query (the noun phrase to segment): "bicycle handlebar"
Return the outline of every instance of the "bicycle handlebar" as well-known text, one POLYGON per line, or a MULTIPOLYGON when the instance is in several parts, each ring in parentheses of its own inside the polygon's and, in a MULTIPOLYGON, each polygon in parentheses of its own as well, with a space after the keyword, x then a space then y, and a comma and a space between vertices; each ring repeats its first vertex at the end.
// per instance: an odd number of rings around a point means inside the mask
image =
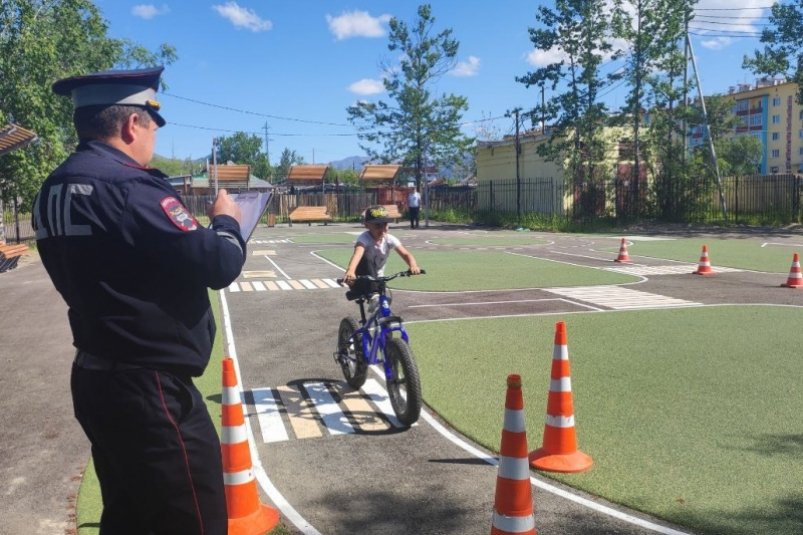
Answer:
MULTIPOLYGON (((418 275, 423 275, 427 273, 422 268, 418 274, 414 274, 409 270, 399 272, 392 275, 379 277, 375 277, 368 275, 359 275, 355 277, 355 280, 361 280, 382 281, 386 282, 399 277, 408 277, 418 275)), ((335 280, 339 284, 343 284, 344 280, 343 278, 339 278, 335 280)))

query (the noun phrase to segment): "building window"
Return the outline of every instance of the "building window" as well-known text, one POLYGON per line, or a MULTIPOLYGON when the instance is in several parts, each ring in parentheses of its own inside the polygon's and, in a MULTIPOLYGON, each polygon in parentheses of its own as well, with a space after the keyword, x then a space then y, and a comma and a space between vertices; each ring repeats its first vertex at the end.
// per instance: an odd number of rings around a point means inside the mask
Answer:
POLYGON ((799 148, 799 154, 802 155, 803 155, 803 146, 799 148))
POLYGON ((772 116, 772 124, 780 124, 781 120, 780 115, 777 114, 772 116))
POLYGON ((781 98, 779 97, 773 97, 772 101, 772 105, 773 107, 777 107, 781 105, 781 98))
POLYGON ((780 156, 780 150, 778 149, 773 149, 771 152, 771 157, 774 158, 779 158, 780 156))
POLYGON ((757 114, 755 115, 751 115, 749 119, 749 123, 751 127, 754 126, 761 126, 762 122, 761 123, 762 117, 762 116, 757 114))
POLYGON ((774 141, 776 141, 780 139, 780 133, 778 132, 772 132, 771 139, 774 141))
POLYGON ((779 173, 779 168, 778 166, 775 166, 771 167, 770 171, 772 174, 776 174, 779 173))
POLYGON ((746 100, 740 100, 736 102, 736 111, 747 111, 749 108, 749 101, 745 99, 746 100))

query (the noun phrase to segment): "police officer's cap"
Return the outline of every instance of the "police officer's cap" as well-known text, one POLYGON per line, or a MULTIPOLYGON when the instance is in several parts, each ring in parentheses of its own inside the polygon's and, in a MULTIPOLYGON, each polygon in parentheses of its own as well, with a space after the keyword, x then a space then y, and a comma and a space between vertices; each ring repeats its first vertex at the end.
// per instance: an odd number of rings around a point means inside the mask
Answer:
POLYGON ((56 94, 72 97, 76 109, 88 106, 96 106, 125 105, 145 108, 155 120, 159 127, 165 126, 166 122, 158 112, 161 106, 155 97, 163 67, 146 69, 130 70, 113 70, 62 79, 53 84, 52 89, 56 94))

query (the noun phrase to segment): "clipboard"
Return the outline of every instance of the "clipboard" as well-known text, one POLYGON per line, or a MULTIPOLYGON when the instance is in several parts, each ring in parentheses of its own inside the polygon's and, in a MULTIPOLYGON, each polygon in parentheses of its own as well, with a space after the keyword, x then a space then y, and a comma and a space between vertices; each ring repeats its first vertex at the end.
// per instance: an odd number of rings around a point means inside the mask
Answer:
POLYGON ((233 200, 239 205, 242 214, 241 229, 241 235, 246 243, 248 242, 259 221, 267 210, 268 205, 273 193, 269 191, 249 191, 247 192, 230 194, 233 200))

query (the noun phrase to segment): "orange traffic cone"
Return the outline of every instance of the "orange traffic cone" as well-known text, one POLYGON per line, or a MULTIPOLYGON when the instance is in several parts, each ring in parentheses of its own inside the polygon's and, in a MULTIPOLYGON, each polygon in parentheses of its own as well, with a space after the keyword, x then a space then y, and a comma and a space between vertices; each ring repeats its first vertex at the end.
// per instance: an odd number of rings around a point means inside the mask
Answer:
POLYGON ((527 444, 520 376, 512 374, 507 377, 507 389, 504 420, 500 451, 491 535, 500 535, 519 534, 536 535, 533 511, 533 502, 528 461, 527 444))
POLYGON ((279 518, 278 511, 266 505, 260 503, 255 477, 253 470, 243 411, 237 386, 237 378, 231 358, 224 358, 222 372, 222 432, 221 443, 225 490, 228 513, 228 535, 256 535, 266 533, 278 524, 279 518))
POLYGON ((786 283, 781 284, 782 287, 797 288, 803 288, 803 274, 801 274, 801 267, 798 253, 794 253, 793 260, 789 275, 786 283))
POLYGON ((623 263, 630 263, 631 261, 628 252, 625 238, 622 238, 621 240, 619 252, 617 258, 613 261, 623 263))
POLYGON ((709 258, 707 245, 702 245, 702 251, 701 256, 699 260, 698 268, 696 271, 692 272, 693 274, 709 276, 715 274, 711 266, 709 258))
POLYGON ((537 469, 558 472, 579 472, 589 469, 593 463, 592 458, 577 449, 570 371, 565 322, 556 322, 555 338, 551 374, 551 381, 548 397, 547 414, 542 447, 529 454, 530 464, 537 469))

